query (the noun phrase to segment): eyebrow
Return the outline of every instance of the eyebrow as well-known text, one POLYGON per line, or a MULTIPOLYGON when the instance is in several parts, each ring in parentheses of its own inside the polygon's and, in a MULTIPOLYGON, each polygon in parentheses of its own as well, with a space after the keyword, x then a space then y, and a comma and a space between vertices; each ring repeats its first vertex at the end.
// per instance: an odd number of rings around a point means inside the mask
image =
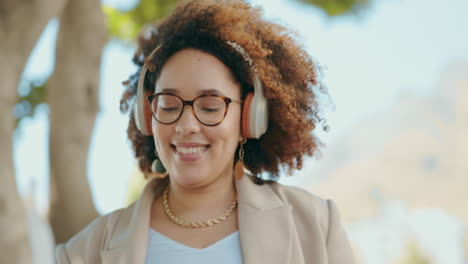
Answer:
POLYGON ((160 92, 166 93, 170 93, 179 94, 179 91, 177 89, 169 88, 163 88, 160 92))
MULTIPOLYGON (((220 95, 224 96, 224 93, 216 89, 206 89, 202 90, 198 93, 199 95, 204 94, 213 94, 220 95)), ((171 93, 179 95, 180 93, 181 92, 177 89, 171 88, 164 88, 159 92, 170 93, 171 93)))

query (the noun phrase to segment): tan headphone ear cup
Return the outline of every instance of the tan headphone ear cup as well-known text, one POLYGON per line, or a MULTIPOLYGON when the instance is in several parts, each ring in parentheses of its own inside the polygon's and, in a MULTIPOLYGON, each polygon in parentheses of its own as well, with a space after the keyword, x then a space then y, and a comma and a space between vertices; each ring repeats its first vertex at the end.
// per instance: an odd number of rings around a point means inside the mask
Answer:
POLYGON ((151 95, 151 93, 150 91, 146 91, 145 94, 143 101, 140 103, 143 103, 144 113, 143 122, 145 123, 143 124, 146 128, 146 130, 148 133, 147 135, 149 136, 153 134, 152 131, 152 115, 150 107, 149 102, 146 100, 147 96, 151 95))
POLYGON ((152 93, 144 90, 144 83, 146 74, 148 69, 146 65, 143 65, 139 76, 135 101, 133 114, 134 116, 135 124, 137 128, 143 135, 148 136, 152 135, 151 120, 152 117, 150 109, 146 99, 145 98, 152 93))
POLYGON ((252 93, 248 93, 244 101, 242 109, 242 133, 245 138, 249 138, 251 137, 250 128, 250 124, 251 114, 250 116, 251 110, 250 112, 252 100, 254 93, 250 92, 252 93))

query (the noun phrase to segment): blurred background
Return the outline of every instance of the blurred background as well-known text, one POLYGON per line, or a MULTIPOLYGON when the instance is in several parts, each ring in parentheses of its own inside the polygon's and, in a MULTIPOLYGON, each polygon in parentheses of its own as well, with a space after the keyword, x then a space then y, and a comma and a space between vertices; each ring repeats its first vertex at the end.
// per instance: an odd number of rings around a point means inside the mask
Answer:
MULTIPOLYGON (((468 264, 468 94, 468 0, 251 0, 251 5, 263 7, 267 18, 289 27, 297 33, 296 37, 324 69, 323 77, 331 96, 322 100, 330 132, 317 131, 324 144, 321 156, 308 159, 303 169, 280 181, 285 184, 299 186, 319 195, 336 201, 359 264, 468 264)), ((0 263, 53 263, 54 245, 66 240, 97 216, 125 206, 137 197, 144 183, 126 137, 128 117, 119 113, 119 102, 124 82, 136 69, 131 60, 136 48, 135 37, 142 26, 166 15, 180 1, 172 0, 34 0, 21 1, 4 0, 0 4, 0 27, 2 34, 0 42, 0 109, 9 114, 0 115, 0 237, 0 263)))

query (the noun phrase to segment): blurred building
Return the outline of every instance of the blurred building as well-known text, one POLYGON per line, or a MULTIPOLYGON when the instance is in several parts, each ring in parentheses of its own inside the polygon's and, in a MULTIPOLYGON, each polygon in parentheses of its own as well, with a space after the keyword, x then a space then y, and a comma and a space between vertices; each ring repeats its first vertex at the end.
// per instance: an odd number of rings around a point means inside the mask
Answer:
MULTIPOLYGON (((392 263, 388 260, 397 257, 399 249, 398 242, 403 246, 409 239, 424 240, 437 238, 436 234, 442 230, 454 236, 442 238, 445 242, 459 245, 460 250, 451 252, 452 255, 462 254, 462 256, 453 256, 442 263, 436 252, 429 252, 427 247, 420 245, 431 257, 433 263, 456 264, 463 264, 463 230, 468 227, 468 61, 451 65, 443 75, 433 93, 429 95, 402 94, 398 101, 388 112, 375 114, 354 128, 346 135, 327 146, 322 159, 317 167, 307 172, 323 177, 320 182, 311 184, 310 190, 323 197, 331 197, 338 203, 344 222, 350 225, 352 235, 358 237, 359 230, 366 232, 373 227, 382 239, 375 241, 374 246, 378 246, 378 241, 384 243, 396 243, 388 249, 394 252, 381 262, 376 260, 370 262, 363 259, 363 263, 392 263), (418 226, 425 226, 428 233, 425 237, 418 235, 418 226), (386 234, 391 236, 391 232, 396 236, 401 233, 402 238, 385 238, 386 234), (398 201, 399 206, 389 206, 389 201, 398 201)), ((440 247, 440 251, 448 252, 446 247, 440 247)))

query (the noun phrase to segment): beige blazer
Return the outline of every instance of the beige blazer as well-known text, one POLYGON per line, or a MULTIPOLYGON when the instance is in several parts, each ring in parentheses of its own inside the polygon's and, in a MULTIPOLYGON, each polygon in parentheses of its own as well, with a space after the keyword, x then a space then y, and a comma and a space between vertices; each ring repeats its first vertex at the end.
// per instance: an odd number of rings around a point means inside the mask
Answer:
MULTIPOLYGON (((257 185, 246 176, 236 183, 238 194, 238 223, 244 264, 256 264, 260 263, 277 264, 350 264, 354 263, 351 249, 341 224, 335 204, 330 200, 323 200, 301 189, 276 183, 257 185)), ((80 264, 85 263, 108 263, 117 264, 121 263, 144 264, 150 225, 150 211, 152 202, 154 198, 152 190, 155 181, 150 181, 145 188, 138 200, 127 208, 118 210, 98 218, 66 243, 56 247, 56 258, 58 263, 80 264)))

